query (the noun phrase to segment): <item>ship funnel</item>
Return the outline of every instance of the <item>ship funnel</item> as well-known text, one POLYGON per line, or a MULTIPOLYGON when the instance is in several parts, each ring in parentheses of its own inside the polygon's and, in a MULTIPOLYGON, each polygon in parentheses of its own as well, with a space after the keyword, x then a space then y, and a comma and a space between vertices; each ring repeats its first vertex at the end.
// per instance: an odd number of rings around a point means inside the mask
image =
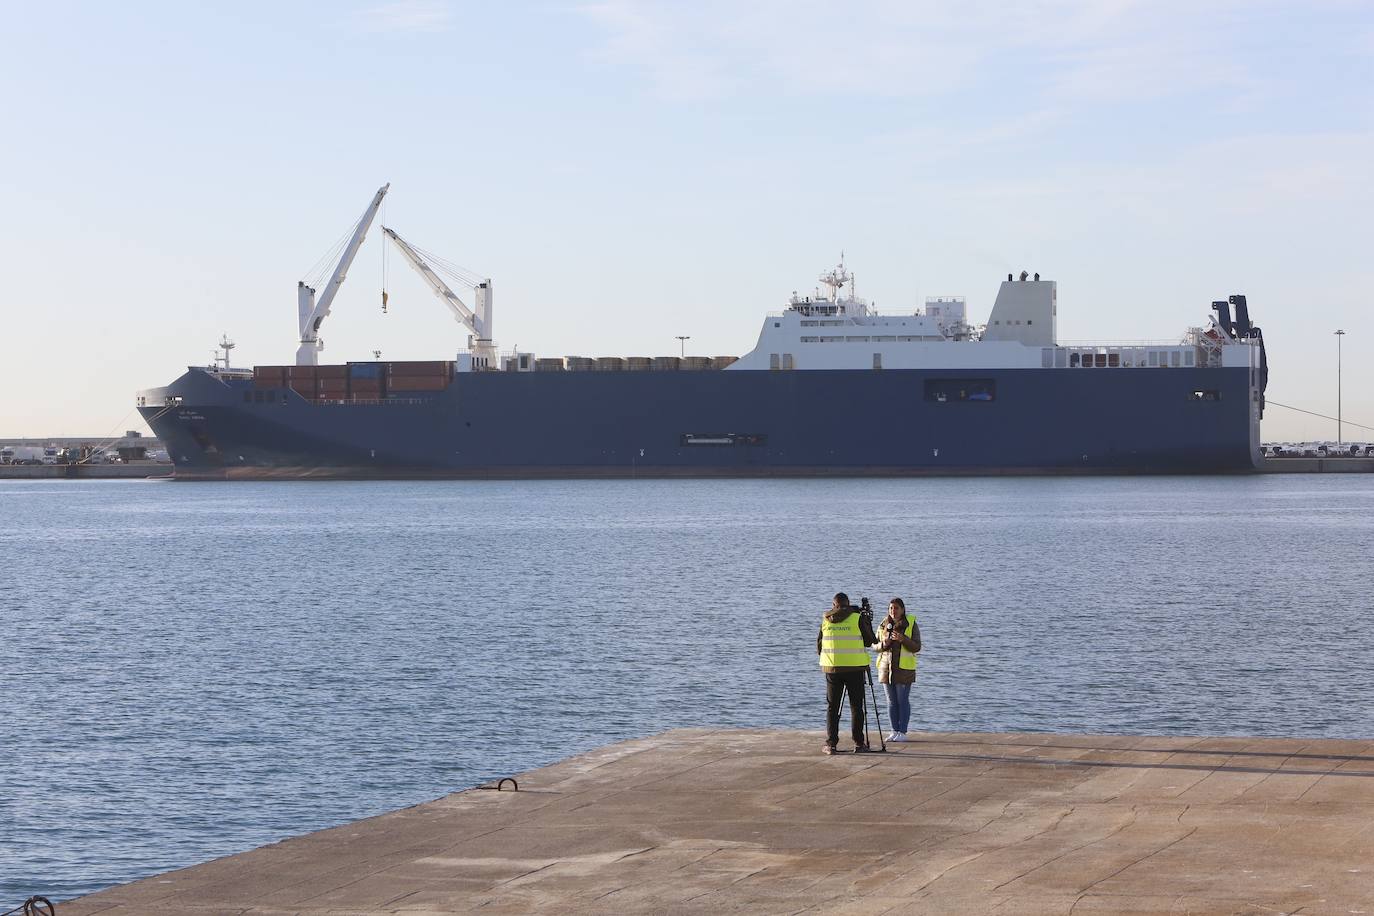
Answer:
POLYGON ((1229 297, 1230 304, 1234 306, 1236 315, 1235 322, 1235 335, 1240 338, 1250 337, 1252 327, 1248 313, 1248 306, 1244 295, 1237 294, 1229 297))
POLYGON ((1233 325, 1229 302, 1222 300, 1212 302, 1212 308, 1217 314, 1217 319, 1218 323, 1226 334, 1231 335, 1233 331, 1233 325))

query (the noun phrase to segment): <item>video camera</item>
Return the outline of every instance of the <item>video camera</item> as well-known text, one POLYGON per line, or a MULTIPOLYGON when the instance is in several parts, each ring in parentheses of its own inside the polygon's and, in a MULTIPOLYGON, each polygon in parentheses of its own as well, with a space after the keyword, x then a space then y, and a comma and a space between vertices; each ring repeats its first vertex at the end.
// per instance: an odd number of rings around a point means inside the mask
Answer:
POLYGON ((871 619, 873 615, 873 610, 870 601, 867 597, 861 597, 860 600, 859 612, 861 616, 866 616, 871 619))

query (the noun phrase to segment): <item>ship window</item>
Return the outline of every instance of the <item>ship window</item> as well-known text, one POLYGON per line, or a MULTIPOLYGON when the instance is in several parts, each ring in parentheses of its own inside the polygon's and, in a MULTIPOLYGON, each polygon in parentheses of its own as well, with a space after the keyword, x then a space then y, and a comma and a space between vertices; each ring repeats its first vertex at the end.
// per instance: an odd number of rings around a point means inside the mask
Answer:
POLYGON ((780 358, 779 354, 773 353, 770 356, 770 361, 769 368, 772 370, 776 370, 780 368, 780 358))
POLYGON ((1194 390, 1189 393, 1188 400, 1193 401, 1215 401, 1219 400, 1219 393, 1215 390, 1194 390))
POLYGON ((996 382, 991 379, 927 379, 924 388, 926 401, 942 403, 957 402, 990 402, 996 399, 996 382))
POLYGON ((774 327, 776 328, 780 328, 780 322, 774 322, 774 327))
POLYGON ((785 353, 782 356, 782 368, 785 370, 790 370, 794 368, 794 359, 793 354, 785 353))
POLYGON ((1080 367, 1080 353, 1074 352, 1069 355, 1069 367, 1080 367))
POLYGON ((1033 320, 1028 319, 1027 321, 1026 319, 1026 324, 1029 325, 1033 324, 1033 320))
POLYGON ((1120 367, 1120 355, 1117 353, 1108 354, 1108 367, 1120 367))
POLYGON ((1103 368, 1107 367, 1107 354, 1101 353, 1095 354, 1095 366, 1098 368, 1103 368))
POLYGON ((882 369, 882 353, 873 353, 873 369, 882 369))
POLYGON ((1184 365, 1191 367, 1195 365, 1195 361, 1194 359, 1195 355, 1194 351, 1189 350, 1184 355, 1184 365))
POLYGON ((1171 358, 1171 365, 1178 368, 1181 364, 1181 353, 1173 350, 1171 358))

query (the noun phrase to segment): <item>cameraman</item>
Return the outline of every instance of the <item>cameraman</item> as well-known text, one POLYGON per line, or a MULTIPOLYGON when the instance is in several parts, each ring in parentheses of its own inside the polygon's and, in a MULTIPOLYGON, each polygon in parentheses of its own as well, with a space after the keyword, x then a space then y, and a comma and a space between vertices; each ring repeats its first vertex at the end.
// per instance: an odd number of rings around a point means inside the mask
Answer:
POLYGON ((848 691, 851 716, 851 732, 856 752, 866 751, 864 688, 869 669, 869 658, 867 647, 878 642, 874 634, 871 609, 858 610, 852 607, 846 594, 841 592, 834 596, 831 609, 823 616, 817 638, 817 651, 821 668, 825 672, 827 701, 827 735, 823 753, 834 754, 838 743, 841 695, 848 691))

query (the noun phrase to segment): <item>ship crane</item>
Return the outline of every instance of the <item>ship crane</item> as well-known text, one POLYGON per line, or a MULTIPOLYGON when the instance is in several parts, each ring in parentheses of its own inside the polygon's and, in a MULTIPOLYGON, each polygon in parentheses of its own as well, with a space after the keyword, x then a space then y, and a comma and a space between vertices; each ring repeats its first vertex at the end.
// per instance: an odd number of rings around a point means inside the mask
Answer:
POLYGON ((474 308, 469 308, 452 290, 420 253, 390 228, 383 226, 382 231, 392 242, 435 294, 450 310, 457 321, 469 330, 468 347, 472 357, 472 368, 477 369, 493 368, 498 365, 492 335, 492 286, 490 278, 469 284, 474 291, 474 308))
POLYGON ((316 290, 302 281, 298 282, 299 347, 296 356, 296 365, 313 366, 317 364, 319 351, 323 349, 323 342, 317 334, 323 321, 329 314, 332 303, 374 219, 389 188, 389 183, 379 189, 365 212, 358 221, 334 271, 317 303, 315 296, 316 290))

